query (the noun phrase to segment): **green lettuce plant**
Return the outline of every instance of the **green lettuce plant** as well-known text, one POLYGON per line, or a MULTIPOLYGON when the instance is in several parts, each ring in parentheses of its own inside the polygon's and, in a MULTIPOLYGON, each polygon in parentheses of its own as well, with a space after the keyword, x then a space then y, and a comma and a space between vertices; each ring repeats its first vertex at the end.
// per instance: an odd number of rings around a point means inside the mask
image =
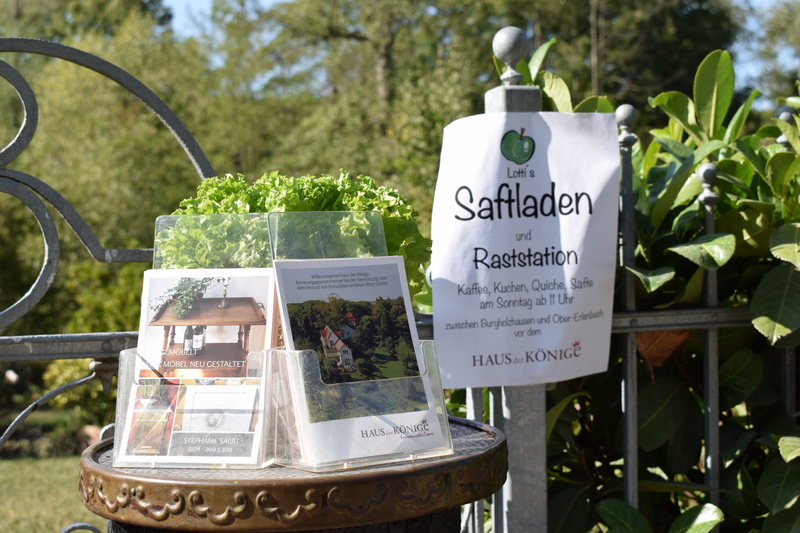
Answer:
MULTIPOLYGON (((372 211, 380 213, 388 254, 403 256, 411 293, 417 303, 424 303, 429 296, 421 266, 429 260, 430 241, 420 233, 416 219, 418 214, 397 190, 378 185, 368 176, 352 177, 344 172, 337 178, 328 175, 287 177, 273 171, 251 183, 241 175, 227 175, 206 179, 198 187, 196 196, 184 200, 172 215, 210 215, 230 213, 260 213, 326 211, 372 211)), ((170 261, 169 268, 191 267, 201 260, 215 265, 246 266, 263 261, 263 256, 269 256, 269 235, 263 220, 234 218, 220 224, 218 220, 198 219, 196 227, 182 225, 178 230, 172 229, 155 238, 159 253, 170 261), (190 255, 179 250, 194 250, 190 255)), ((354 215, 341 220, 335 229, 339 242, 354 254, 365 252, 369 243, 367 222, 354 215)))

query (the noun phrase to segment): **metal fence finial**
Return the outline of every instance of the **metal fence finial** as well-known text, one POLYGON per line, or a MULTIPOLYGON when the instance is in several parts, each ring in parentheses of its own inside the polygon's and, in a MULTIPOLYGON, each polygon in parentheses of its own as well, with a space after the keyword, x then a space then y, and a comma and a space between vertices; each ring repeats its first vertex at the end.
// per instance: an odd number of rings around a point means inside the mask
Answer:
POLYGON ((630 133, 632 128, 638 117, 636 109, 631 104, 621 104, 615 111, 616 120, 619 127, 624 133, 630 133))
POLYGON ((492 49, 495 56, 506 65, 507 69, 500 77, 504 85, 518 85, 522 78, 522 74, 515 70, 515 66, 520 60, 524 59, 530 50, 530 42, 524 31, 517 27, 509 26, 498 31, 495 35, 492 42, 492 49))
MULTIPOLYGON (((793 123, 793 119, 795 115, 795 110, 788 106, 779 106, 774 113, 774 117, 779 119, 784 122, 793 123)), ((776 140, 776 143, 780 144, 788 150, 791 150, 791 145, 786 135, 782 133, 776 140)))
POLYGON ((717 172, 718 170, 715 164, 711 163, 704 163, 697 168, 696 172, 697 176, 703 187, 703 192, 698 196, 698 200, 704 205, 711 206, 715 205, 719 199, 719 195, 713 191, 713 187, 717 179, 717 172))

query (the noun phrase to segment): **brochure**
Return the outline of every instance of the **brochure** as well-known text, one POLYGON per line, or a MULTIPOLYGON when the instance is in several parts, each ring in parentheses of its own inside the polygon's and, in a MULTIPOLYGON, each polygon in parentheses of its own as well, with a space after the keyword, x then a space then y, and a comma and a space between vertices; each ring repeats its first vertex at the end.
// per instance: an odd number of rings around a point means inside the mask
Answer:
POLYGON ((149 270, 145 273, 138 347, 121 362, 118 415, 122 432, 115 446, 114 466, 165 466, 246 467, 262 466, 273 459, 267 433, 269 413, 265 413, 270 390, 265 380, 267 365, 265 348, 271 348, 275 340, 274 281, 272 268, 240 269, 149 270))
POLYGON ((451 453, 449 431, 443 409, 437 409, 430 369, 422 357, 401 256, 354 259, 275 260, 274 265, 286 352, 276 362, 286 406, 290 404, 297 420, 297 431, 287 448, 287 457, 277 457, 278 462, 311 469, 337 468, 382 457, 384 463, 394 454, 400 460, 426 453, 441 455, 451 453))
POLYGON ((249 269, 173 269, 150 270, 145 272, 138 346, 141 357, 137 365, 138 377, 210 380, 221 378, 244 377, 246 372, 246 357, 249 352, 273 347, 275 336, 273 321, 274 285, 272 269, 265 268, 249 269))

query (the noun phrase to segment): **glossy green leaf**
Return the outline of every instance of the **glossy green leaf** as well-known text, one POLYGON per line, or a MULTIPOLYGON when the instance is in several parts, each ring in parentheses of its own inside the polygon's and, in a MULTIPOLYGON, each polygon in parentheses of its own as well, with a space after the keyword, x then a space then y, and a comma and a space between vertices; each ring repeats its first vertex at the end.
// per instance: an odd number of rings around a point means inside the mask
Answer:
POLYGON ((690 201, 695 199, 703 190, 702 183, 693 175, 688 179, 687 179, 673 202, 673 208, 685 204, 690 201))
POLYGON ((761 95, 760 91, 753 89, 748 98, 739 108, 734 115, 730 122, 723 138, 723 142, 729 144, 740 136, 750 111, 753 101, 761 95))
POLYGON ((549 439, 555 425, 564 409, 572 405, 574 400, 578 397, 583 396, 588 396, 588 393, 584 392, 580 392, 571 395, 561 400, 557 404, 547 411, 546 418, 546 441, 549 439))
POLYGON ((578 531, 587 531, 587 518, 590 508, 586 487, 571 487, 557 493, 548 499, 548 525, 547 532, 552 533, 572 533, 578 531))
POLYGON ((774 514, 788 508, 794 504, 800 494, 800 462, 786 463, 781 457, 775 457, 766 466, 757 484, 757 493, 762 503, 774 514))
POLYGON ((734 152, 730 152, 731 158, 721 159, 716 162, 718 179, 723 181, 721 185, 724 189, 724 183, 729 183, 739 189, 737 193, 744 198, 755 197, 754 193, 749 188, 753 180, 754 171, 750 163, 742 159, 740 155, 734 152))
POLYGON ((620 533, 624 532, 637 533, 645 533, 652 532, 652 528, 642 514, 634 508, 621 500, 615 499, 605 499, 595 506, 595 508, 605 524, 609 526, 608 533, 620 533))
POLYGON ((654 228, 656 234, 665 216, 672 208, 677 197, 685 182, 691 174, 691 171, 706 158, 714 152, 724 147, 724 144, 720 141, 711 141, 699 147, 693 152, 692 156, 684 160, 675 172, 669 185, 661 194, 653 207, 651 214, 651 218, 654 228))
POLYGON ((658 164, 658 157, 660 153, 661 149, 661 145, 656 142, 650 142, 645 152, 642 163, 642 175, 647 176, 651 168, 658 164))
POLYGON ((671 376, 666 376, 659 379, 643 388, 638 397, 638 431, 639 443, 642 448, 649 451, 654 449, 666 442, 678 429, 684 416, 684 410, 691 408, 692 399, 684 384, 679 380, 671 376))
POLYGON ((699 125, 707 134, 709 139, 721 138, 721 127, 731 103, 734 91, 734 72, 730 53, 718 50, 711 53, 703 60, 698 68, 694 82, 694 99, 699 125))
POLYGON ((698 267, 689 279, 686 281, 683 293, 677 301, 677 303, 692 305, 696 305, 701 302, 703 282, 705 275, 705 269, 701 267, 698 267))
POLYGON ((733 465, 723 470, 721 474, 721 481, 720 504, 726 515, 742 520, 752 519, 765 512, 758 499, 755 485, 746 467, 733 465))
MULTIPOLYGON (((670 118, 667 127, 649 130, 649 132, 653 137, 659 139, 668 138, 679 142, 683 142, 684 134, 685 131, 681 125, 674 120, 670 118)), ((650 105, 654 107, 655 99, 649 98, 650 105)))
MULTIPOLYGON (((702 228, 702 215, 701 206, 698 201, 693 201, 677 214, 673 219, 671 230, 674 236, 679 240, 683 240, 696 234, 697 231, 702 228)), ((676 200, 676 206, 684 193, 683 191, 676 200)), ((688 183, 694 180, 688 180, 688 183)))
POLYGON ((752 322, 756 328, 773 344, 780 338, 791 333, 800 326, 800 271, 789 264, 782 264, 769 271, 763 278, 757 287, 753 296, 750 308, 756 317, 752 322))
POLYGON ((703 268, 711 270, 721 267, 732 257, 736 246, 736 238, 731 234, 712 234, 703 236, 695 240, 690 243, 678 245, 668 248, 668 250, 677 253, 693 262, 703 268))
POLYGON ((754 169, 760 176, 764 177, 766 173, 766 162, 751 146, 741 139, 737 139, 734 143, 735 148, 744 156, 747 161, 751 163, 754 169))
POLYGON ((771 253, 777 258, 792 264, 800 270, 800 223, 795 222, 781 226, 771 233, 769 243, 771 253))
MULTIPOLYGON (((667 442, 667 453, 663 465, 663 469, 668 475, 673 476, 681 474, 696 466, 701 457, 704 432, 703 416, 701 410, 689 409, 684 412, 684 416, 679 427, 667 442)), ((697 489, 684 488, 675 490, 681 491, 697 489)))
POLYGON ((736 352, 724 361, 719 370, 720 392, 720 403, 723 408, 730 408, 746 400, 761 382, 763 371, 763 358, 747 348, 736 352))
POLYGON ((680 125, 692 139, 697 146, 701 146, 709 140, 708 136, 702 131, 697 122, 695 111, 695 106, 691 99, 682 93, 674 91, 659 94, 656 98, 651 100, 650 104, 663 110, 669 117, 680 125))
POLYGON ((735 255, 740 257, 758 255, 764 255, 769 253, 769 239, 774 229, 774 225, 771 220, 771 215, 775 205, 744 200, 739 202, 740 209, 729 211, 717 219, 716 229, 720 232, 730 233, 736 236, 737 244, 735 255))
POLYGON ((784 436, 779 439, 778 445, 782 458, 788 463, 799 456, 800 456, 800 437, 790 436, 784 436))
POLYGON ((533 77, 531 72, 529 69, 528 64, 525 60, 521 60, 515 65, 515 70, 520 73, 522 77, 519 83, 521 85, 533 85, 533 77))
POLYGON ((759 127, 752 135, 760 139, 775 139, 780 136, 781 132, 779 128, 773 124, 770 124, 759 127))
POLYGON ((773 118, 772 121, 775 126, 779 128, 781 132, 787 139, 795 153, 800 153, 800 133, 796 122, 790 123, 777 118, 773 118))
POLYGON ((540 71, 546 55, 551 46, 552 46, 557 42, 557 38, 552 38, 547 42, 540 46, 534 53, 528 63, 529 72, 535 77, 540 71))
POLYGON ((592 96, 578 103, 572 112, 579 113, 614 113, 615 109, 613 105, 607 97, 596 96, 592 96))
POLYGON ((791 508, 768 516, 764 522, 761 533, 800 533, 800 506, 795 505, 791 508))
POLYGON ((656 141, 663 146, 665 150, 671 153, 680 159, 683 160, 691 157, 693 153, 693 149, 682 142, 669 138, 657 138, 656 141))
POLYGON ((693 507, 681 513, 669 529, 667 533, 706 533, 712 530, 715 526, 723 521, 724 516, 721 510, 717 507, 711 504, 705 504, 693 507))
POLYGON ((674 278, 675 274, 674 268, 665 266, 657 269, 651 270, 635 267, 625 267, 631 272, 641 281, 648 293, 655 291, 669 281, 674 278))
POLYGON ((567 84, 558 76, 547 71, 539 71, 536 76, 535 80, 535 84, 541 88, 544 107, 547 111, 568 112, 572 112, 572 106, 570 93, 567 84))
POLYGON ((769 185, 774 195, 784 199, 787 196, 789 184, 794 180, 795 176, 800 170, 800 157, 796 157, 792 152, 779 152, 768 159, 766 166, 765 180, 769 185))

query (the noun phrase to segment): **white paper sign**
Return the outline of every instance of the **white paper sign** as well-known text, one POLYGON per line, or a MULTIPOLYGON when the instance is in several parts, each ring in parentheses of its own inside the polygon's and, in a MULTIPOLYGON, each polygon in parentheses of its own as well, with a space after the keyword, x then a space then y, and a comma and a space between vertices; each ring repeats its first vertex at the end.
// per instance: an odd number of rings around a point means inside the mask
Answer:
POLYGON ((595 113, 495 113, 464 118, 445 127, 440 170, 435 193, 432 224, 432 269, 435 338, 445 387, 522 385, 558 381, 604 371, 608 360, 617 241, 619 157, 615 115, 595 113))

